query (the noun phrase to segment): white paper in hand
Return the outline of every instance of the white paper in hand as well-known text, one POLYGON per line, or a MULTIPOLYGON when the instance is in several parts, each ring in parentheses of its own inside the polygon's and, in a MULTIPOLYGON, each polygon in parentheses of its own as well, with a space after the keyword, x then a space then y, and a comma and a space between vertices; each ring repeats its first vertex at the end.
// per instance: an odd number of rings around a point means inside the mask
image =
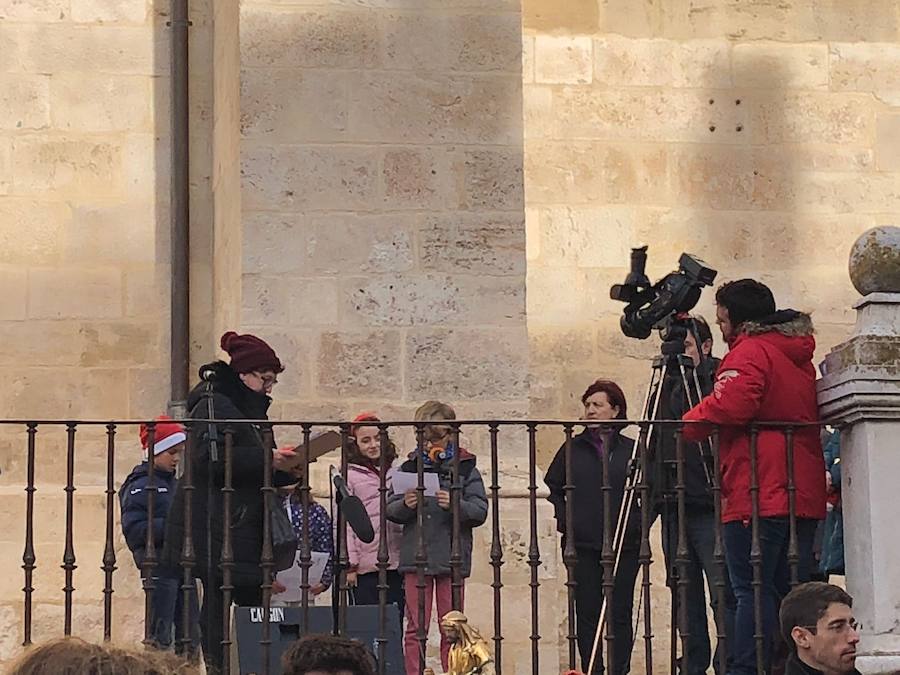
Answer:
MULTIPOLYGON (((395 494, 403 494, 418 487, 418 474, 413 472, 394 471, 391 476, 392 488, 395 494)), ((440 489, 439 477, 436 473, 428 472, 424 472, 424 480, 425 496, 435 497, 440 489)))
MULTIPOLYGON (((276 580, 287 588, 284 592, 273 596, 274 600, 285 603, 302 601, 302 591, 301 586, 302 580, 301 553, 298 549, 295 556, 294 565, 290 568, 277 573, 276 580)), ((311 559, 311 564, 309 568, 308 583, 310 587, 320 583, 330 556, 328 553, 314 551, 310 553, 311 559)))

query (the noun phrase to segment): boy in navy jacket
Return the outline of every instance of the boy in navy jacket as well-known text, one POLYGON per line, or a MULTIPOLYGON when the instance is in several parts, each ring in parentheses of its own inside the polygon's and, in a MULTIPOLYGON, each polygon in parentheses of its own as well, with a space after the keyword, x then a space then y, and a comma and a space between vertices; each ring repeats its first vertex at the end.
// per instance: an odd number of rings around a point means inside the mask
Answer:
MULTIPOLYGON (((148 532, 150 525, 148 506, 150 492, 154 492, 152 534, 157 561, 163 546, 166 520, 176 485, 175 473, 186 438, 184 427, 165 416, 159 416, 155 425, 153 452, 153 475, 152 486, 147 458, 150 435, 147 425, 141 425, 140 432, 144 460, 134 468, 122 484, 119 494, 123 535, 143 578, 146 573, 153 573, 153 589, 151 595, 151 639, 160 649, 169 649, 183 634, 183 594, 180 589, 182 578, 181 570, 157 564, 150 570, 144 569, 148 532)), ((193 644, 198 644, 199 630, 196 594, 192 594, 190 612, 190 634, 193 644)))

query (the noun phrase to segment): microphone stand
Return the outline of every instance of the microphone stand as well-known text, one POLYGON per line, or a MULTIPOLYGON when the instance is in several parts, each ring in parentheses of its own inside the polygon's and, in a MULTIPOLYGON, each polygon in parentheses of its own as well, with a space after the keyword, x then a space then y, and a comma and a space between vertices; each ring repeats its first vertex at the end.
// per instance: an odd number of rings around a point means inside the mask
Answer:
MULTIPOLYGON (((207 404, 207 414, 208 424, 207 431, 209 451, 209 460, 207 468, 207 498, 206 521, 206 573, 207 585, 204 589, 204 594, 216 592, 214 580, 214 567, 212 549, 212 514, 215 507, 213 483, 214 464, 219 462, 217 426, 213 420, 215 419, 213 392, 215 373, 208 369, 201 375, 205 382, 203 395, 207 404)), ((213 612, 207 612, 206 630, 208 635, 212 635, 213 612)), ((209 645, 213 649, 221 649, 221 645, 209 645)), ((230 608, 223 607, 223 612, 229 612, 230 608)), ((229 636, 223 636, 223 640, 228 640, 229 636)))
POLYGON ((339 613, 339 600, 341 579, 344 572, 341 561, 340 550, 342 538, 338 528, 341 520, 341 512, 340 501, 336 498, 333 481, 329 479, 329 494, 332 528, 331 526, 332 546, 332 560, 334 572, 331 589, 332 631, 334 636, 340 636, 339 613), (335 506, 338 511, 335 515, 335 506))

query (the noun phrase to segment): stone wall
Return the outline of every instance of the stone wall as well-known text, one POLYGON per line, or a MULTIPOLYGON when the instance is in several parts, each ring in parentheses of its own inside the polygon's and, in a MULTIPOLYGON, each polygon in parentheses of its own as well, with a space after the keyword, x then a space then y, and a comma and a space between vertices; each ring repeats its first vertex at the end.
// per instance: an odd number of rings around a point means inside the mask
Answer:
MULTIPOLYGON (((5 295, 0 302, 1 363, 10 373, 0 401, 4 419, 142 419, 165 412, 169 393, 170 163, 168 0, 43 0, 39 2, 0 2, 0 85, 0 277, 5 295)), ((229 14, 228 3, 191 3, 192 221, 192 274, 193 354, 206 349, 216 324, 234 323, 239 310, 240 278, 237 7, 229 14)), ((74 631, 92 640, 103 636, 102 565, 105 538, 106 428, 81 426, 76 433, 74 537, 77 569, 74 576, 74 631)), ((61 634, 65 508, 65 427, 42 427, 36 437, 36 470, 34 640, 39 641, 61 634)), ((25 524, 23 492, 26 462, 24 425, 0 427, 0 510, 10 518, 3 535, 3 565, 12 571, 0 590, 1 660, 6 659, 22 640, 22 558, 25 524)), ((130 554, 119 536, 118 507, 113 506, 117 569, 114 579, 114 638, 130 641, 142 635, 143 597, 130 554)), ((114 478, 117 485, 139 459, 136 427, 119 427, 114 478)))
MULTIPOLYGON (((673 268, 682 249, 698 253, 720 270, 720 281, 752 274, 772 284, 780 303, 814 311, 822 355, 849 332, 852 294, 844 267, 845 252, 860 230, 897 219, 900 122, 898 8, 892 0, 862 0, 853 3, 608 0, 360 0, 245 0, 239 17, 233 3, 192 1, 192 362, 213 358, 220 331, 235 325, 270 338, 287 363, 272 417, 334 419, 372 408, 391 420, 409 416, 420 401, 434 396, 456 403, 460 416, 576 416, 578 393, 601 373, 622 380, 635 410, 656 344, 623 338, 607 287, 623 277, 631 244, 651 244, 649 272, 653 279, 673 268)), ((0 321, 8 379, 0 397, 4 417, 144 417, 160 412, 168 397, 168 3, 159 0, 0 0, 0 241, 0 321)), ((76 629, 99 637, 105 468, 103 429, 79 431, 76 470, 76 629)), ((527 595, 527 523, 521 489, 526 445, 521 435, 502 434, 505 671, 527 670, 527 617, 518 602, 527 595)), ((59 633, 61 623, 64 432, 39 433, 35 639, 59 633)), ((540 505, 542 668, 564 654, 552 640, 565 634, 564 590, 550 513, 540 505)), ((0 433, 0 508, 10 516, 2 562, 18 571, 23 541, 24 437, 0 433)), ((117 544, 115 631, 119 637, 139 635, 141 596, 127 551, 117 544)), ((16 571, 0 589, 1 659, 21 638, 21 575, 16 571)), ((480 529, 469 595, 472 613, 490 617, 489 528, 480 529)), ((136 460, 134 431, 123 431, 116 479, 136 460)), ((542 432, 538 449, 544 466, 561 439, 542 432)), ((468 438, 488 471, 486 434, 473 432, 468 438)), ((667 634, 663 594, 657 594, 654 633, 667 634)), ((711 319, 711 290, 699 307, 711 319)))
MULTIPOLYGON (((168 280, 169 274, 167 116, 168 66, 163 4, 144 0, 41 0, 40 2, 0 1, 0 268, 1 364, 7 374, 0 401, 3 418, 126 418, 163 412, 168 393, 168 280)), ((37 437, 35 640, 61 634, 63 577, 65 437, 63 428, 41 431, 37 437)), ((105 428, 78 430, 75 538, 77 559, 75 625, 91 637, 102 637, 101 566, 104 538, 105 428)), ((24 526, 25 438, 22 427, 0 429, 0 509, 6 517, 0 559, 7 572, 0 595, 1 660, 21 642, 24 526)), ((129 611, 139 590, 127 551, 120 546, 115 600, 117 637, 134 635, 140 623, 139 613, 129 611)), ((137 457, 134 429, 121 433, 123 448, 116 474, 120 476, 137 457)))
POLYGON ((244 1, 241 16, 243 233, 243 327, 270 337, 289 368, 279 380, 277 417, 338 418, 371 408, 393 418, 408 417, 420 401, 437 396, 460 404, 461 412, 523 414, 527 399, 527 347, 525 329, 520 30, 518 3, 512 0, 396 1, 355 3, 244 1))
MULTIPOLYGON (((521 18, 516 0, 397 1, 344 3, 244 0, 241 17, 241 108, 243 203, 243 327, 269 338, 288 366, 278 386, 274 416, 286 419, 346 419, 363 410, 375 410, 385 418, 410 419, 418 404, 433 397, 454 403, 460 416, 525 416, 528 403, 528 347, 525 326, 525 241, 522 179, 521 18)), ((508 563, 505 596, 508 673, 526 655, 528 615, 512 610, 527 587, 527 566, 508 563)), ((468 589, 471 611, 491 617, 490 529, 480 529, 476 568, 468 589)), ((556 633, 558 587, 552 581, 543 590, 544 635, 556 633)), ((503 444, 503 465, 511 470, 521 463, 526 446, 519 440, 503 444)), ((488 471, 486 433, 469 437, 486 475, 488 471)), ((540 576, 555 562, 555 536, 541 528, 547 562, 540 576)), ((509 499, 500 509, 521 525, 521 499, 509 499)), ((511 545, 521 545, 523 531, 510 528, 505 534, 511 545)), ((410 434, 396 434, 404 453, 412 447, 410 434)), ((550 661, 556 660, 552 642, 542 646, 550 661)))
MULTIPOLYGON (((603 3, 524 0, 524 61, 525 175, 528 240, 528 324, 531 349, 532 414, 575 414, 578 395, 591 377, 602 374, 623 380, 632 406, 638 408, 657 342, 624 339, 616 324, 622 307, 608 299, 608 286, 624 278, 630 245, 650 244, 649 275, 654 279, 675 268, 681 251, 697 252, 719 271, 717 283, 749 275, 771 285, 780 305, 812 311, 818 332, 818 360, 849 333, 853 295, 845 266, 846 253, 858 234, 872 225, 897 221, 900 184, 897 159, 898 99, 897 61, 898 5, 891 0, 832 3, 692 2, 611 0, 603 3)), ((712 291, 708 290, 697 309, 713 320, 712 291)))
POLYGON ((210 0, 191 0, 190 11, 192 24, 190 34, 191 198, 190 285, 190 386, 195 382, 199 366, 209 361, 222 333, 238 325, 241 302, 241 202, 239 153, 240 79, 239 3, 210 0))
POLYGON ((168 133, 164 105, 166 49, 159 41, 160 18, 147 1, 54 0, 0 3, 0 41, 3 45, 0 109, 0 271, 4 291, 0 314, 5 347, 0 358, 12 376, 0 397, 4 416, 126 417, 140 407, 148 382, 166 364, 168 223, 164 205, 168 173, 162 140, 168 133))
MULTIPOLYGON (((720 272, 716 283, 752 275, 771 286, 780 305, 811 311, 818 331, 817 361, 851 332, 854 294, 846 270, 846 254, 859 233, 874 225, 895 222, 900 214, 897 134, 900 123, 897 70, 898 4, 890 0, 833 3, 648 0, 523 0, 523 54, 527 247, 527 313, 532 377, 530 415, 572 417, 580 412, 578 397, 593 377, 611 377, 623 383, 634 416, 638 415, 659 340, 639 341, 623 337, 617 325, 622 306, 608 299, 609 286, 625 278, 630 246, 650 244, 648 274, 654 280, 674 269, 681 251, 696 252, 720 272)), ((654 576, 655 668, 668 663, 668 605, 657 563, 654 576)), ((711 288, 697 307, 709 320, 715 319, 711 288)), ((541 438, 542 463, 556 448, 556 442, 541 438)), ((641 648, 634 653, 634 669, 643 670, 641 648)))

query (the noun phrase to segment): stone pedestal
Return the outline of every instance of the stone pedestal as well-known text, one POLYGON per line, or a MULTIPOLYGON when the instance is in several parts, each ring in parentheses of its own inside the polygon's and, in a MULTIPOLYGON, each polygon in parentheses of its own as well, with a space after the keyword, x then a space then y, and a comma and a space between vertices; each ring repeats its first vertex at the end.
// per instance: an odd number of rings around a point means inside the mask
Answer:
POLYGON ((897 535, 898 495, 900 488, 900 293, 873 292, 856 302, 857 324, 851 339, 835 348, 826 359, 825 375, 819 384, 819 401, 822 415, 841 429, 842 486, 845 556, 848 590, 854 599, 854 614, 863 626, 857 667, 863 674, 894 673, 900 669, 900 591, 900 539, 897 535))

